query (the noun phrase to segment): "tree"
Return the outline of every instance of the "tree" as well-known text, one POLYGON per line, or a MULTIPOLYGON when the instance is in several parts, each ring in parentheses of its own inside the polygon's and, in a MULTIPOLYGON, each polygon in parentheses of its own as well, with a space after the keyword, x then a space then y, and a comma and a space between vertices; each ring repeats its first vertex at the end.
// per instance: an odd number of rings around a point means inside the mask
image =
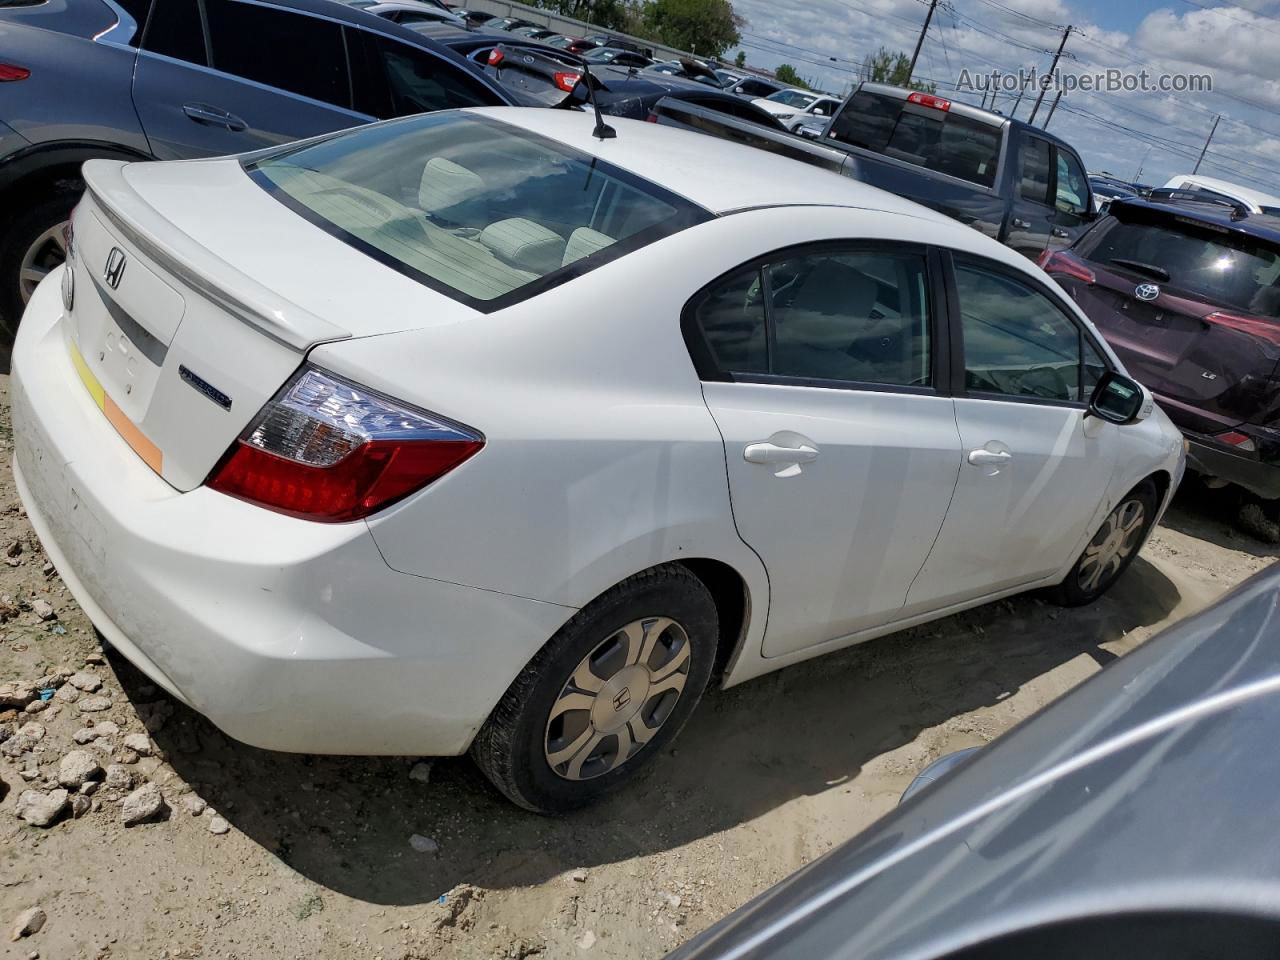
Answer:
POLYGON ((641 20, 645 36, 661 43, 705 57, 717 57, 740 42, 739 28, 746 22, 735 13, 730 0, 647 0, 642 7, 641 20))
POLYGON ((936 89, 936 84, 908 80, 911 65, 909 56, 903 52, 892 53, 886 48, 882 46, 876 53, 867 59, 862 71, 862 78, 867 81, 888 84, 933 93, 936 89))
POLYGON ((636 5, 628 0, 532 0, 535 5, 575 19, 582 20, 604 30, 635 33, 638 26, 638 13, 636 5))
POLYGON ((809 89, 809 85, 798 73, 792 65, 784 63, 778 66, 774 72, 775 79, 780 83, 795 87, 809 89))
POLYGON ((741 68, 745 66, 746 58, 745 51, 739 50, 735 56, 734 61, 735 67, 741 68))

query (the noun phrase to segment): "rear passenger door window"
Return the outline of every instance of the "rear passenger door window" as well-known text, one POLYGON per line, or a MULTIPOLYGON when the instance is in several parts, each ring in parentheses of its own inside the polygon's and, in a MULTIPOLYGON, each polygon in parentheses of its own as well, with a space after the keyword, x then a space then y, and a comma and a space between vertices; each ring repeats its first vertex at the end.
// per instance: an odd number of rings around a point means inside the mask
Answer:
POLYGON ((693 332, 705 349, 694 351, 713 364, 721 377, 764 376, 771 380, 823 386, 861 385, 887 387, 927 388, 932 384, 931 339, 926 260, 922 251, 874 251, 835 245, 781 256, 732 274, 712 286, 693 306, 693 332))
POLYGON ((351 107, 350 83, 341 26, 336 22, 235 0, 204 0, 214 67, 218 70, 315 100, 342 107, 351 107))
POLYGON ((153 53, 202 66, 208 66, 207 51, 198 0, 164 0, 156 5, 146 25, 142 46, 146 50, 153 53))
POLYGON ((1048 206, 1051 181, 1051 151, 1049 143, 1041 138, 1029 136, 1023 143, 1020 170, 1020 194, 1023 199, 1048 206))
POLYGON ((357 109, 381 119, 440 110, 480 106, 502 105, 504 101, 464 67, 446 59, 388 38, 362 31, 348 31, 353 47, 359 44, 361 59, 355 74, 355 95, 357 109))
POLYGON ((966 392, 1070 404, 1086 402, 1089 378, 1096 382, 1099 365, 1106 367, 1094 349, 1088 365, 1090 370, 1087 378, 1083 358, 1084 338, 1080 327, 1043 293, 1003 272, 968 263, 956 263, 955 278, 963 341, 965 386, 966 392))

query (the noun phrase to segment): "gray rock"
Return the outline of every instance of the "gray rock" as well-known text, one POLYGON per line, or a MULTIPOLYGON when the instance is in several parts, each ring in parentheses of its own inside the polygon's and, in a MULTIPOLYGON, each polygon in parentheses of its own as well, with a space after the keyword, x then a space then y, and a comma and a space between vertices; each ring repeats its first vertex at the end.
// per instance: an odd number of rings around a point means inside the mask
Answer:
POLYGON ((5 556, 9 558, 15 558, 21 555, 23 551, 23 546, 20 540, 13 540, 6 545, 5 552, 5 556))
POLYGON ((47 561, 42 565, 41 572, 47 576, 52 575, 55 571, 55 567, 52 561, 47 561))
POLYGON ((88 797, 93 795, 101 785, 101 782, 96 780, 89 780, 82 783, 78 791, 79 794, 88 797))
POLYGON ((92 806, 92 802, 89 797, 79 794, 77 794, 71 797, 70 802, 72 817, 76 819, 80 818, 89 812, 92 806))
POLYGON ((28 752, 34 748, 36 741, 31 737, 21 733, 17 733, 0 745, 0 754, 11 759, 17 759, 24 753, 28 752))
POLYGON ((130 793, 124 800, 121 806, 122 821, 126 826, 138 824, 154 818, 165 808, 164 800, 158 785, 147 783, 130 793))
POLYGON ((431 762, 423 761, 414 764, 409 771, 409 779, 423 783, 429 782, 432 766, 431 762))
POLYGON ((215 815, 209 818, 208 825, 209 832, 216 835, 223 835, 229 832, 230 826, 226 820, 219 816, 215 815))
POLYGON ((40 699, 35 699, 24 708, 24 713, 32 715, 45 711, 50 706, 47 701, 40 699))
POLYGON ((76 702, 80 696, 80 692, 68 683, 64 683, 56 689, 55 695, 60 701, 71 703, 76 702))
POLYGON ((110 709, 112 705, 110 698, 103 696, 97 696, 81 700, 78 705, 81 712, 101 712, 110 709))
POLYGON ((58 778, 61 785, 68 788, 77 789, 85 782, 96 778, 103 772, 98 762, 89 752, 82 750, 73 750, 64 756, 60 762, 58 778))
POLYGON ((109 790, 122 791, 130 789, 133 783, 133 774, 126 766, 112 763, 106 767, 105 785, 109 790))
POLYGON ((194 817, 198 817, 204 813, 207 807, 206 801, 195 795, 186 796, 182 801, 182 805, 188 814, 194 817))
POLYGON ((45 621, 56 619, 57 615, 51 603, 43 598, 37 598, 31 602, 32 611, 42 620, 45 621))
POLYGON ((98 736, 93 728, 83 728, 73 733, 73 741, 80 745, 86 745, 92 742, 98 736))
POLYGON ((149 737, 144 734, 136 733, 125 735, 122 742, 124 747, 132 751, 142 757, 150 757, 153 751, 153 744, 149 737))
POLYGON ((39 741, 45 736, 46 730, 42 724, 33 721, 25 724, 17 729, 18 734, 28 736, 34 741, 39 741))
POLYGON ((119 733, 119 728, 117 724, 109 720, 105 720, 97 723, 93 728, 94 734, 98 737, 109 737, 114 736, 119 733))
POLYGON ((35 826, 48 827, 61 815, 68 805, 68 792, 64 789, 57 789, 46 793, 36 790, 26 790, 19 796, 15 808, 15 814, 22 820, 35 826))
POLYGON ((91 693, 98 691, 102 686, 102 680, 94 674, 86 672, 78 672, 73 674, 69 677, 67 682, 80 691, 91 693))
POLYGON ((15 942, 38 933, 45 925, 47 917, 44 911, 38 907, 33 907, 19 914, 11 931, 10 940, 15 942))
POLYGON ((0 710, 11 708, 21 709, 37 697, 37 691, 29 685, 21 682, 7 682, 0 685, 0 710))
POLYGON ((418 834, 413 834, 409 839, 409 843, 412 849, 419 853, 436 853, 439 849, 439 844, 432 839, 418 834))

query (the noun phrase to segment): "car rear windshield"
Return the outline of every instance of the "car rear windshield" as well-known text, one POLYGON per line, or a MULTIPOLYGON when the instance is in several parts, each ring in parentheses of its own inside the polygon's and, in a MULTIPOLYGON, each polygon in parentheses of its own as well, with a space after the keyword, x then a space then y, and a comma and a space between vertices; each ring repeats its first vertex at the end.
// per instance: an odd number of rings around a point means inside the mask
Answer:
POLYGON ((829 135, 839 141, 986 187, 993 186, 1000 155, 1002 128, 945 110, 910 103, 899 97, 859 90, 836 117, 829 135))
POLYGON ((1214 226, 1197 224, 1191 217, 1160 215, 1151 216, 1126 212, 1104 225, 1082 245, 1081 255, 1103 266, 1148 265, 1168 273, 1168 285, 1214 304, 1219 304, 1264 317, 1280 318, 1280 248, 1264 241, 1214 226))
POLYGON ((477 114, 451 110, 355 129, 306 146, 292 147, 245 165, 252 178, 297 213, 357 249, 437 290, 486 312, 519 301, 712 216, 708 211, 647 181, 566 145, 477 114))

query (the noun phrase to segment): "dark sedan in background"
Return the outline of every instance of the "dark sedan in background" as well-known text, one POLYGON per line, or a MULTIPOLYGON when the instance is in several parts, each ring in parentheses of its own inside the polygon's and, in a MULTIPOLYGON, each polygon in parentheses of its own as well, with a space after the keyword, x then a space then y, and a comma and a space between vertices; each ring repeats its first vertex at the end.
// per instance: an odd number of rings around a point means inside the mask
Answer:
POLYGON ((1271 960, 1280 954, 1280 768, 1273 745, 1280 732, 1280 568, 1255 576, 1218 604, 1160 634, 921 790, 862 834, 782 882, 671 954, 668 960, 1184 960, 1271 960))
POLYGON ((1074 297, 1119 355, 1132 375, 1146 386, 1190 442, 1188 466, 1212 481, 1230 481, 1265 499, 1280 497, 1280 218, 1247 212, 1244 208, 1182 192, 1156 190, 1150 200, 1122 197, 1111 202, 1107 216, 1068 250, 1047 254, 1042 266, 1074 297))

